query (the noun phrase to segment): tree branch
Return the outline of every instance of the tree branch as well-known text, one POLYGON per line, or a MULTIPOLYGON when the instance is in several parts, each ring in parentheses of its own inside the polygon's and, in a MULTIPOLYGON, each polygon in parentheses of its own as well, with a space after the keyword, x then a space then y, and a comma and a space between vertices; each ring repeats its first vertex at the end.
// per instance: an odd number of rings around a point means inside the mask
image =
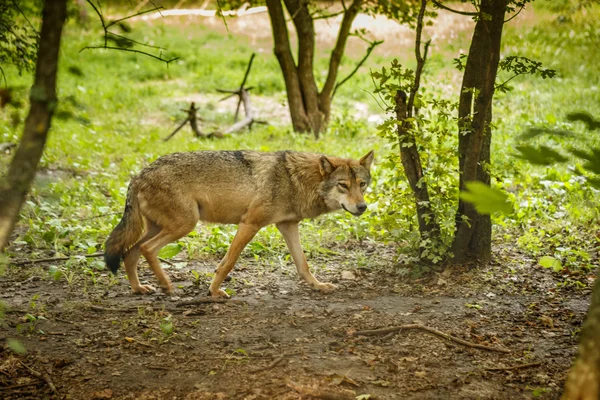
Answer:
POLYGON ((359 62, 355 67, 352 72, 338 83, 336 83, 335 87, 331 95, 332 100, 338 88, 348 81, 360 68, 368 58, 375 47, 383 43, 385 41, 381 40, 382 41, 377 41, 371 42, 367 50, 365 55, 359 62))
POLYGON ((453 9, 444 5, 438 1, 434 0, 432 0, 432 3, 439 8, 454 13, 467 16, 477 16, 479 12, 470 12, 458 10, 453 9))
POLYGON ((138 50, 133 49, 129 49, 117 47, 109 46, 86 46, 79 51, 81 52, 87 49, 103 49, 123 51, 127 52, 131 52, 145 55, 158 60, 167 63, 165 64, 170 64, 170 63, 179 59, 181 57, 176 57, 172 59, 166 60, 168 59, 164 59, 160 56, 156 56, 146 52, 138 50))
POLYGON ((344 12, 344 17, 340 26, 338 33, 337 41, 330 58, 328 74, 324 85, 320 94, 321 103, 324 103, 324 99, 328 99, 333 97, 332 93, 334 90, 340 63, 343 56, 352 24, 361 7, 363 0, 354 0, 350 7, 344 12))
POLYGON ((420 82, 426 59, 429 46, 431 41, 425 42, 424 50, 424 54, 421 56, 421 43, 424 17, 428 0, 421 0, 421 5, 417 19, 415 46, 415 55, 417 63, 417 67, 415 73, 415 82, 411 88, 409 98, 407 104, 407 117, 410 118, 413 116, 414 102, 416 94, 420 87, 420 82))

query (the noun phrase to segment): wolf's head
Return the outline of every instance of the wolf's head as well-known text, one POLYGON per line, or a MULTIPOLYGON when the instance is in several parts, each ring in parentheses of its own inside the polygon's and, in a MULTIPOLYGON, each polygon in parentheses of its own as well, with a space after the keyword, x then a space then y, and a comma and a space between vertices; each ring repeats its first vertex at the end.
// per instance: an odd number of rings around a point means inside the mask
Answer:
POLYGON ((330 211, 337 210, 341 208, 355 216, 359 216, 365 212, 367 208, 364 198, 364 194, 371 180, 370 169, 374 156, 374 151, 372 150, 358 161, 354 160, 338 159, 330 159, 323 155, 319 161, 320 170, 324 180, 321 192, 326 204, 330 211))

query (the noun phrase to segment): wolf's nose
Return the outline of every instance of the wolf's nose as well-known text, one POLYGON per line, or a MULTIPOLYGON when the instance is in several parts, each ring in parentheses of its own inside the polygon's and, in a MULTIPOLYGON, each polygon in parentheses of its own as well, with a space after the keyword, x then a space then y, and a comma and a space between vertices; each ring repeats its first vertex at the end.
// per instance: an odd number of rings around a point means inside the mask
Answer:
POLYGON ((357 208, 358 212, 362 213, 366 211, 367 207, 368 206, 364 203, 359 203, 358 205, 357 203, 357 208))

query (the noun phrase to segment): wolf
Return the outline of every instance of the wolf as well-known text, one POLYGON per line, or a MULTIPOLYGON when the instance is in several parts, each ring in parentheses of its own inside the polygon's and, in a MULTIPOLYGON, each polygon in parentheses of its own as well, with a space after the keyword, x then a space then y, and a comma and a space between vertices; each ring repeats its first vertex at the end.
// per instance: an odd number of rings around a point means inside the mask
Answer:
POLYGON ((364 194, 371 180, 370 170, 374 157, 373 149, 358 160, 334 157, 313 153, 289 151, 265 152, 239 151, 204 151, 175 153, 160 157, 132 179, 129 185, 122 219, 109 236, 105 244, 105 264, 115 275, 122 259, 133 292, 147 294, 155 290, 151 285, 141 285, 137 272, 137 265, 141 254, 146 259, 164 292, 172 294, 172 284, 160 265, 158 254, 161 248, 191 232, 199 221, 238 225, 238 230, 226 254, 218 266, 209 288, 212 297, 229 297, 220 286, 233 268, 241 252, 261 228, 274 223, 285 240, 299 275, 314 289, 324 292, 335 291, 335 285, 318 281, 310 271, 301 245, 298 226, 300 221, 341 209, 358 217, 367 210, 364 194))

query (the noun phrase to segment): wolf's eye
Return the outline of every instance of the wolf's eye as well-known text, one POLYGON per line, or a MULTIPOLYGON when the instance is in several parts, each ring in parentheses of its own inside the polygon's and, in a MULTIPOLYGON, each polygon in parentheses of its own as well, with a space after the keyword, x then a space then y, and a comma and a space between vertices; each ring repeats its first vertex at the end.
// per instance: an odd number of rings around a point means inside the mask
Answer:
POLYGON ((365 188, 367 185, 367 183, 363 181, 363 182, 360 183, 360 187, 363 188, 365 188))
POLYGON ((347 190, 348 188, 348 186, 344 183, 340 183, 342 182, 338 183, 338 185, 342 188, 347 190))

